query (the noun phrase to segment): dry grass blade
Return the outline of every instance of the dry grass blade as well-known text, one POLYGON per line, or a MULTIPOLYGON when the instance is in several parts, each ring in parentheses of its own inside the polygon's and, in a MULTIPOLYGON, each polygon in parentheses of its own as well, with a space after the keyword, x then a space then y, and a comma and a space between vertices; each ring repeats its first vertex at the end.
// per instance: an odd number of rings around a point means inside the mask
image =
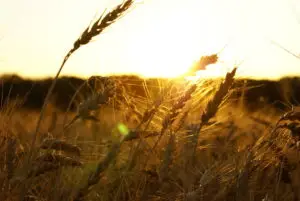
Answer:
POLYGON ((69 153, 71 153, 75 155, 80 156, 81 150, 78 146, 70 144, 67 142, 62 140, 52 139, 45 139, 41 145, 40 148, 43 149, 52 149, 62 151, 69 153))
POLYGON ((278 47, 286 52, 291 55, 298 59, 300 59, 300 56, 296 54, 284 47, 280 44, 272 40, 270 42, 274 45, 278 47))

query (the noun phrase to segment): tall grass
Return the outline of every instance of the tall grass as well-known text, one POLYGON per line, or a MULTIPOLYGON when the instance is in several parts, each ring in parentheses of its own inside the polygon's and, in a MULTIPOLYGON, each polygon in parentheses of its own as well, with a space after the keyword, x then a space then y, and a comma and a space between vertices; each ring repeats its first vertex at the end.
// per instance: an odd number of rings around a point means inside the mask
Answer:
POLYGON ((99 19, 94 22, 91 26, 87 27, 83 33, 81 35, 74 43, 73 48, 68 52, 64 58, 62 63, 49 89, 45 99, 44 104, 41 110, 40 118, 39 119, 36 127, 35 134, 32 141, 32 148, 35 144, 37 135, 38 135, 39 130, 41 122, 42 121, 45 109, 48 103, 53 91, 58 78, 65 64, 73 53, 78 50, 81 46, 88 44, 92 39, 94 37, 100 34, 108 27, 112 24, 129 9, 132 5, 134 1, 132 0, 126 0, 121 4, 117 6, 111 11, 106 14, 101 15, 99 19))
MULTIPOLYGON (((219 201, 224 200, 299 200, 298 189, 300 185, 297 178, 299 174, 298 160, 300 123, 300 111, 297 107, 279 117, 273 116, 268 120, 264 120, 268 115, 260 113, 256 116, 251 116, 230 102, 230 96, 237 68, 235 67, 221 81, 189 83, 179 83, 174 80, 159 89, 166 94, 152 98, 130 97, 131 93, 120 80, 109 78, 99 79, 93 93, 78 105, 78 112, 67 114, 72 117, 68 123, 64 114, 53 113, 48 116, 44 114, 60 72, 70 56, 82 46, 87 44, 96 36, 113 23, 133 5, 133 0, 126 0, 109 12, 105 13, 82 33, 66 56, 48 92, 40 114, 32 114, 37 120, 32 127, 32 121, 21 117, 22 111, 13 112, 9 109, 1 111, 0 144, 0 200, 6 201, 17 200, 45 200, 49 201, 68 200, 72 201, 91 200, 176 200, 180 201, 209 200, 219 201), (42 138, 37 145, 38 133, 45 133, 42 138), (49 124, 45 129, 42 125, 43 120, 49 124), (88 124, 94 125, 98 129, 91 129, 88 124), (101 136, 95 140, 94 136, 101 136), (132 121, 134 115, 136 120, 132 121)), ((201 58, 201 67, 217 62, 218 56, 201 58)), ((145 86, 148 94, 152 92, 145 86)), ((80 92, 79 88, 75 95, 80 92)))

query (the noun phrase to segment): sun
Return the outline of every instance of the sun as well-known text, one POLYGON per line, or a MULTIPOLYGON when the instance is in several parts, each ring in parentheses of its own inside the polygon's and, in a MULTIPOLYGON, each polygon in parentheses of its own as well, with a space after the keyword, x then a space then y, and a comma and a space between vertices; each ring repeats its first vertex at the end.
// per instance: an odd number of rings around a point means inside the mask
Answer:
MULTIPOLYGON (((156 43, 149 41, 145 41, 142 43, 134 45, 135 47, 138 46, 140 51, 134 51, 135 55, 134 59, 131 64, 136 68, 135 70, 141 75, 147 77, 176 78, 179 77, 190 77, 186 75, 201 58, 202 57, 215 52, 211 51, 202 51, 195 45, 193 45, 193 39, 186 38, 182 41, 177 41, 170 36, 169 38, 161 33, 161 35, 155 38, 156 43)), ((208 78, 209 77, 214 78, 221 77, 226 74, 227 69, 225 64, 217 61, 216 63, 208 65, 205 69, 203 69, 196 71, 193 79, 204 77, 208 78)), ((205 46, 209 50, 214 49, 209 46, 205 46)), ((185 35, 182 32, 181 36, 185 35)), ((163 33, 167 35, 167 33, 163 33)))
MULTIPOLYGON (((205 51, 201 50, 194 39, 184 35, 188 34, 183 30, 176 34, 180 35, 183 39, 179 37, 175 36, 170 33, 166 32, 159 33, 159 35, 151 35, 152 40, 136 40, 140 42, 131 45, 140 51, 132 50, 132 54, 134 52, 135 56, 131 62, 132 66, 136 68, 135 70, 144 76, 149 77, 162 77, 173 78, 181 76, 189 71, 190 69, 202 56, 213 53, 212 48, 214 46, 206 46, 206 49, 211 51, 205 51)), ((222 65, 215 65, 215 69, 213 66, 206 73, 200 72, 200 74, 210 75, 215 76, 219 76, 220 72, 218 69, 222 67, 222 65)))
MULTIPOLYGON (((132 61, 132 66, 135 66, 136 70, 137 71, 144 76, 151 77, 169 77, 167 78, 177 77, 185 73, 198 58, 195 53, 197 52, 194 47, 187 44, 191 44, 191 41, 185 41, 185 44, 181 41, 180 37, 175 36, 170 33, 166 32, 162 32, 158 34, 152 34, 148 37, 152 39, 139 40, 138 38, 136 43, 131 46, 136 49, 131 52, 135 54, 132 61)), ((176 33, 179 35, 184 36, 186 33, 176 33)))
POLYGON ((210 78, 208 79, 215 78, 223 78, 226 74, 228 72, 228 68, 223 64, 221 63, 217 63, 215 64, 211 64, 206 67, 206 69, 197 71, 194 75, 190 76, 185 76, 184 78, 187 80, 195 82, 200 79, 205 79, 210 78))
MULTIPOLYGON (((214 54, 221 50, 228 41, 228 37, 221 35, 222 27, 212 27, 211 24, 218 20, 211 17, 207 19, 205 12, 202 18, 193 7, 187 7, 187 11, 179 7, 169 8, 167 16, 166 12, 157 10, 157 13, 151 15, 151 19, 145 18, 139 23, 137 18, 133 19, 138 22, 135 27, 131 31, 135 33, 134 36, 127 41, 127 49, 125 57, 130 69, 134 72, 145 77, 151 77, 174 78, 181 76, 187 72, 192 66, 196 62, 201 58, 201 56, 214 54), (197 23, 192 23, 191 19, 197 20, 197 23), (205 28, 209 28, 209 30, 205 30, 205 28)), ((219 66, 214 70, 210 70, 206 73, 202 72, 199 74, 207 76, 219 76, 219 66)))

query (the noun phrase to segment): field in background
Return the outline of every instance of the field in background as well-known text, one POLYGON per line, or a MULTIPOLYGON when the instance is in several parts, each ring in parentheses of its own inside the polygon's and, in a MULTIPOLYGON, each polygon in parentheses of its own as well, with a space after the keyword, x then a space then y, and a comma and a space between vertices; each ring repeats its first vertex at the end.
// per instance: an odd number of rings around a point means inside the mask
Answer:
MULTIPOLYGON (((286 91, 263 93, 264 85, 249 86, 240 80, 233 81, 234 74, 228 73, 226 78, 218 80, 200 80, 196 83, 183 80, 144 80, 136 78, 94 77, 88 80, 79 82, 59 81, 50 103, 45 110, 45 116, 34 148, 32 143, 41 105, 34 98, 44 98, 46 91, 32 93, 38 89, 46 89, 50 85, 43 85, 46 81, 35 82, 29 93, 20 93, 27 85, 19 78, 11 82, 6 78, 2 88, 2 105, 0 120, 1 144, 0 170, 1 200, 43 200, 263 200, 298 200, 298 187, 299 161, 298 157, 299 113, 297 108, 292 112, 288 102, 282 99, 288 97, 293 98, 295 93, 285 85, 277 83, 278 88, 286 91), (286 104, 276 105, 276 97, 268 94, 281 94, 277 99, 286 104), (33 155, 28 165, 28 156, 33 149, 33 155), (10 89, 8 94, 4 89, 10 89), (64 98, 58 99, 61 94, 64 98), (258 93, 257 97, 252 94, 258 93)), ((277 82, 264 82, 270 85, 277 82)))
MULTIPOLYGON (((293 105, 298 105, 300 101, 300 95, 297 90, 300 86, 300 77, 286 77, 276 81, 266 80, 236 79, 233 85, 234 90, 230 95, 230 103, 237 103, 241 101, 244 103, 245 109, 252 111, 261 110, 266 104, 279 110, 288 110, 293 105)), ((0 107, 11 100, 19 99, 22 108, 38 111, 41 109, 48 90, 53 80, 52 78, 37 80, 25 79, 16 75, 8 75, 0 77, 0 92, 1 96, 0 103, 0 107)), ((76 106, 94 91, 97 83, 104 77, 98 76, 93 76, 87 80, 76 77, 64 77, 58 78, 54 91, 50 101, 58 110, 65 111, 69 106, 72 111, 76 111, 76 106), (75 94, 75 100, 71 100, 75 94)), ((133 98, 138 97, 146 101, 148 96, 147 91, 151 91, 153 96, 159 95, 161 87, 165 86, 169 82, 174 82, 177 88, 183 88, 183 79, 166 79, 160 78, 144 79, 137 76, 124 75, 122 76, 114 76, 108 77, 120 83, 126 90, 127 96, 133 98)), ((213 83, 217 79, 211 79, 206 81, 213 83)), ((175 90, 173 86, 173 91, 175 90)))

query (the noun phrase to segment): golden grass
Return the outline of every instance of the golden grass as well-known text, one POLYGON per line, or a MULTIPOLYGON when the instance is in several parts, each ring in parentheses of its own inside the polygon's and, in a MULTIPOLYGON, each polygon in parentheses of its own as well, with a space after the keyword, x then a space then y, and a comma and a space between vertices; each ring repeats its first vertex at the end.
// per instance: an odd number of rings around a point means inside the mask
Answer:
MULTIPOLYGON (((298 179, 300 171, 298 155, 299 151, 300 111, 297 107, 281 116, 267 115, 263 111, 253 115, 232 104, 228 98, 233 86, 236 67, 221 81, 201 81, 191 85, 188 81, 178 82, 174 80, 164 86, 160 85, 160 92, 164 95, 151 96, 152 92, 144 85, 144 90, 148 96, 146 100, 140 97, 131 97, 121 81, 108 78, 101 79, 100 84, 94 87, 93 93, 79 104, 76 113, 61 114, 53 109, 48 116, 46 108, 58 77, 64 65, 71 55, 83 45, 87 44, 96 36, 113 23, 133 5, 133 0, 126 0, 111 11, 103 15, 84 31, 80 37, 75 41, 74 46, 66 56, 49 90, 40 114, 30 113, 31 120, 21 117, 25 112, 19 111, 16 103, 12 102, 0 112, 0 200, 6 201, 23 200, 43 200, 52 201, 65 200, 69 201, 94 200, 134 200, 138 201, 157 200, 174 200, 178 201, 211 200, 217 201, 230 200, 254 201, 259 200, 299 200, 298 190, 300 186, 298 179), (36 138, 42 133, 40 141, 36 138)), ((217 62, 217 55, 201 58, 199 65, 203 68, 209 64, 217 62)), ((72 100, 81 92, 79 88, 72 100)))
MULTIPOLYGON (((18 139, 15 143, 5 136, 1 139, 3 158, 3 164, 0 184, 6 192, 2 200, 10 200, 20 193, 21 182, 25 182, 31 186, 24 197, 33 196, 41 200, 56 200, 63 198, 69 200, 97 200, 100 196, 102 200, 240 200, 261 200, 265 197, 272 199, 296 200, 298 182, 291 175, 297 175, 299 170, 297 160, 297 136, 292 133, 294 127, 286 127, 290 123, 298 124, 297 109, 278 117, 274 116, 269 117, 262 113, 257 113, 254 118, 244 111, 236 108, 234 114, 227 114, 233 106, 223 104, 219 114, 215 112, 212 123, 203 124, 196 145, 190 139, 195 139, 195 132, 186 129, 190 126, 200 125, 202 114, 207 114, 207 108, 202 112, 187 112, 183 126, 178 129, 168 129, 161 138, 159 144, 154 148, 155 144, 159 138, 163 124, 155 124, 151 126, 139 126, 141 122, 136 122, 136 127, 128 127, 128 133, 123 134, 115 127, 121 122, 126 125, 126 118, 119 120, 110 119, 113 125, 110 129, 96 131, 87 126, 87 122, 78 121, 71 125, 67 132, 81 131, 79 135, 69 135, 68 139, 45 138, 43 142, 35 148, 38 156, 33 162, 32 168, 29 172, 23 169, 29 147, 25 147, 25 155, 19 155, 18 147, 27 143, 30 136, 18 139), (272 126, 256 121, 265 118, 272 126), (195 116, 199 119, 198 123, 191 123, 195 116), (94 135, 104 136, 99 138, 95 142, 94 135), (55 199, 51 196, 54 190, 57 195, 55 199), (50 182, 52 185, 44 185, 43 182, 50 182), (156 134, 148 137, 151 132, 156 134), (192 146, 196 146, 195 153, 192 146), (257 129, 254 131, 251 125, 257 129)), ((12 121, 12 125, 5 131, 23 132, 21 128, 16 126, 16 122, 12 121)), ((63 120, 63 113, 58 113, 57 118, 57 125, 63 120)), ((100 120, 107 118, 107 113, 102 113, 96 118, 100 120)), ((10 119, 16 119, 21 113, 16 112, 10 119)), ((56 136, 55 132, 61 133, 61 129, 53 129, 53 136, 56 136)), ((163 108, 168 106, 164 101, 158 105, 163 108)), ((100 107, 113 107, 106 103, 100 107)), ((50 126, 52 118, 50 114, 48 122, 50 126)), ((26 127, 27 121, 23 120, 22 125, 26 127)), ((216 100, 215 95, 208 102, 216 100)), ((91 124, 100 124, 93 120, 91 124)), ((158 111, 153 116, 160 116, 158 111)), ((37 120, 39 114, 34 114, 37 120)), ((144 113, 149 114, 147 108, 144 113)), ((197 98, 192 96, 191 101, 197 98)), ((171 105, 168 110, 173 110, 171 105)), ((186 92, 182 91, 183 97, 186 92)), ((161 122, 165 121, 162 116, 161 122)), ((123 111, 114 111, 120 113, 123 111)))

